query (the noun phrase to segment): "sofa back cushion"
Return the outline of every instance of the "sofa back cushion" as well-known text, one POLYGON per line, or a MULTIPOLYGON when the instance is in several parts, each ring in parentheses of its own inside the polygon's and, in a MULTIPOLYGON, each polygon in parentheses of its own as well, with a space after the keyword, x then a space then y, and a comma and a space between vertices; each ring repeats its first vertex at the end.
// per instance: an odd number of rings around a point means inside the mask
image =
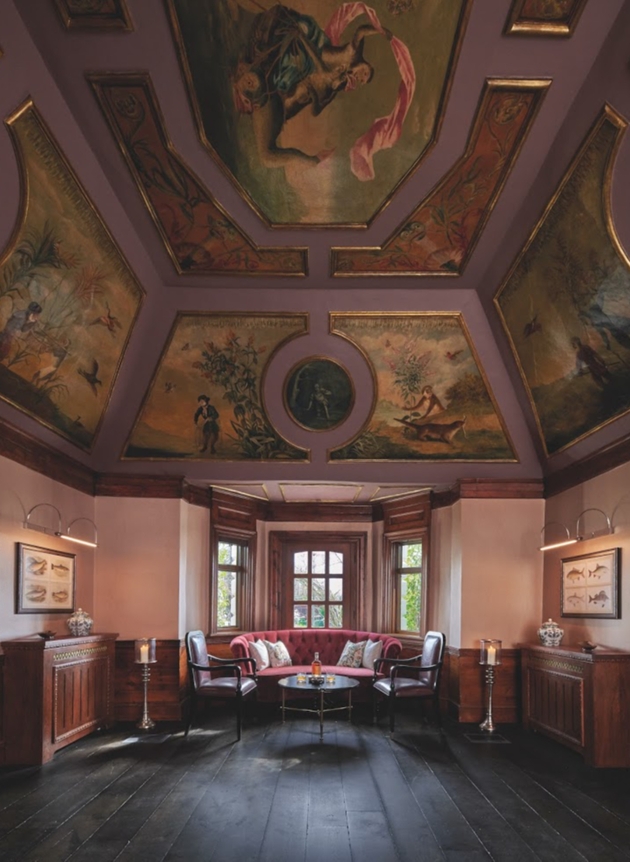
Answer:
POLYGON ((386 634, 345 629, 292 629, 288 630, 273 630, 245 633, 234 638, 231 643, 232 654, 236 657, 247 657, 249 653, 249 643, 259 639, 275 642, 280 640, 284 642, 294 665, 310 665, 316 651, 320 653, 320 659, 323 665, 336 665, 348 640, 356 643, 367 640, 383 641, 383 657, 394 659, 400 655, 402 645, 398 639, 386 634))

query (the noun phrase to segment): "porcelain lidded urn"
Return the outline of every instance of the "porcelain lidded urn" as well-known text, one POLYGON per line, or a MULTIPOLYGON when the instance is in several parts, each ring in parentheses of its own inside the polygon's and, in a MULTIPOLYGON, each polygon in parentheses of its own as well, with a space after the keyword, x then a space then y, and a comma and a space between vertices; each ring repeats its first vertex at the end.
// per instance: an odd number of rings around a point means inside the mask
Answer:
POLYGON ((79 608, 67 619, 67 625, 70 632, 73 636, 82 636, 89 635, 92 629, 93 621, 88 613, 79 608))
POLYGON ((545 646, 559 646, 562 640, 564 633, 564 631, 554 620, 550 619, 547 622, 543 623, 538 630, 538 634, 541 644, 545 646))

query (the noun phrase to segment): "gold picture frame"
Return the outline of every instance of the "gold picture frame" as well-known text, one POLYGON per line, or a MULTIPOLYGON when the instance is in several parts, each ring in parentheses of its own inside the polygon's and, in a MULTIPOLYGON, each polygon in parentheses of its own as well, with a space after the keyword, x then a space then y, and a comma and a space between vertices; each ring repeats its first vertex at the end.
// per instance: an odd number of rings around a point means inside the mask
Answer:
POLYGON ((23 543, 17 543, 16 548, 17 556, 16 579, 16 614, 30 614, 70 613, 74 610, 75 592, 75 576, 76 556, 66 552, 43 548, 23 543))
POLYGON ((619 579, 621 548, 614 548, 562 559, 561 602, 561 616, 570 618, 619 619, 621 615, 619 579))

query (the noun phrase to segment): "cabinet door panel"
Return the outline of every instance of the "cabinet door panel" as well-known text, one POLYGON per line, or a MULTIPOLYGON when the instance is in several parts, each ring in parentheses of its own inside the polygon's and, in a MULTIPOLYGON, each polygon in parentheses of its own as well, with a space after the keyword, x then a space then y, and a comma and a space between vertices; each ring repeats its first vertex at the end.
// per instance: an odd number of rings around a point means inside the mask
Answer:
POLYGON ((55 667, 53 671, 53 715, 52 742, 54 743, 79 730, 106 721, 107 715, 108 657, 55 667))

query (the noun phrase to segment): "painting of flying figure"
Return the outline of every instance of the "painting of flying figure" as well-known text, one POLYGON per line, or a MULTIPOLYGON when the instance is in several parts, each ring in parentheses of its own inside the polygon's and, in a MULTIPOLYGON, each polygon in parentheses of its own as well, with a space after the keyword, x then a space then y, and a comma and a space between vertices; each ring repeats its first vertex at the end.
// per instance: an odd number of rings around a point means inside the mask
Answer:
POLYGON ((620 619, 619 587, 620 549, 616 548, 562 560, 562 588, 561 611, 563 617, 601 618, 620 619))

